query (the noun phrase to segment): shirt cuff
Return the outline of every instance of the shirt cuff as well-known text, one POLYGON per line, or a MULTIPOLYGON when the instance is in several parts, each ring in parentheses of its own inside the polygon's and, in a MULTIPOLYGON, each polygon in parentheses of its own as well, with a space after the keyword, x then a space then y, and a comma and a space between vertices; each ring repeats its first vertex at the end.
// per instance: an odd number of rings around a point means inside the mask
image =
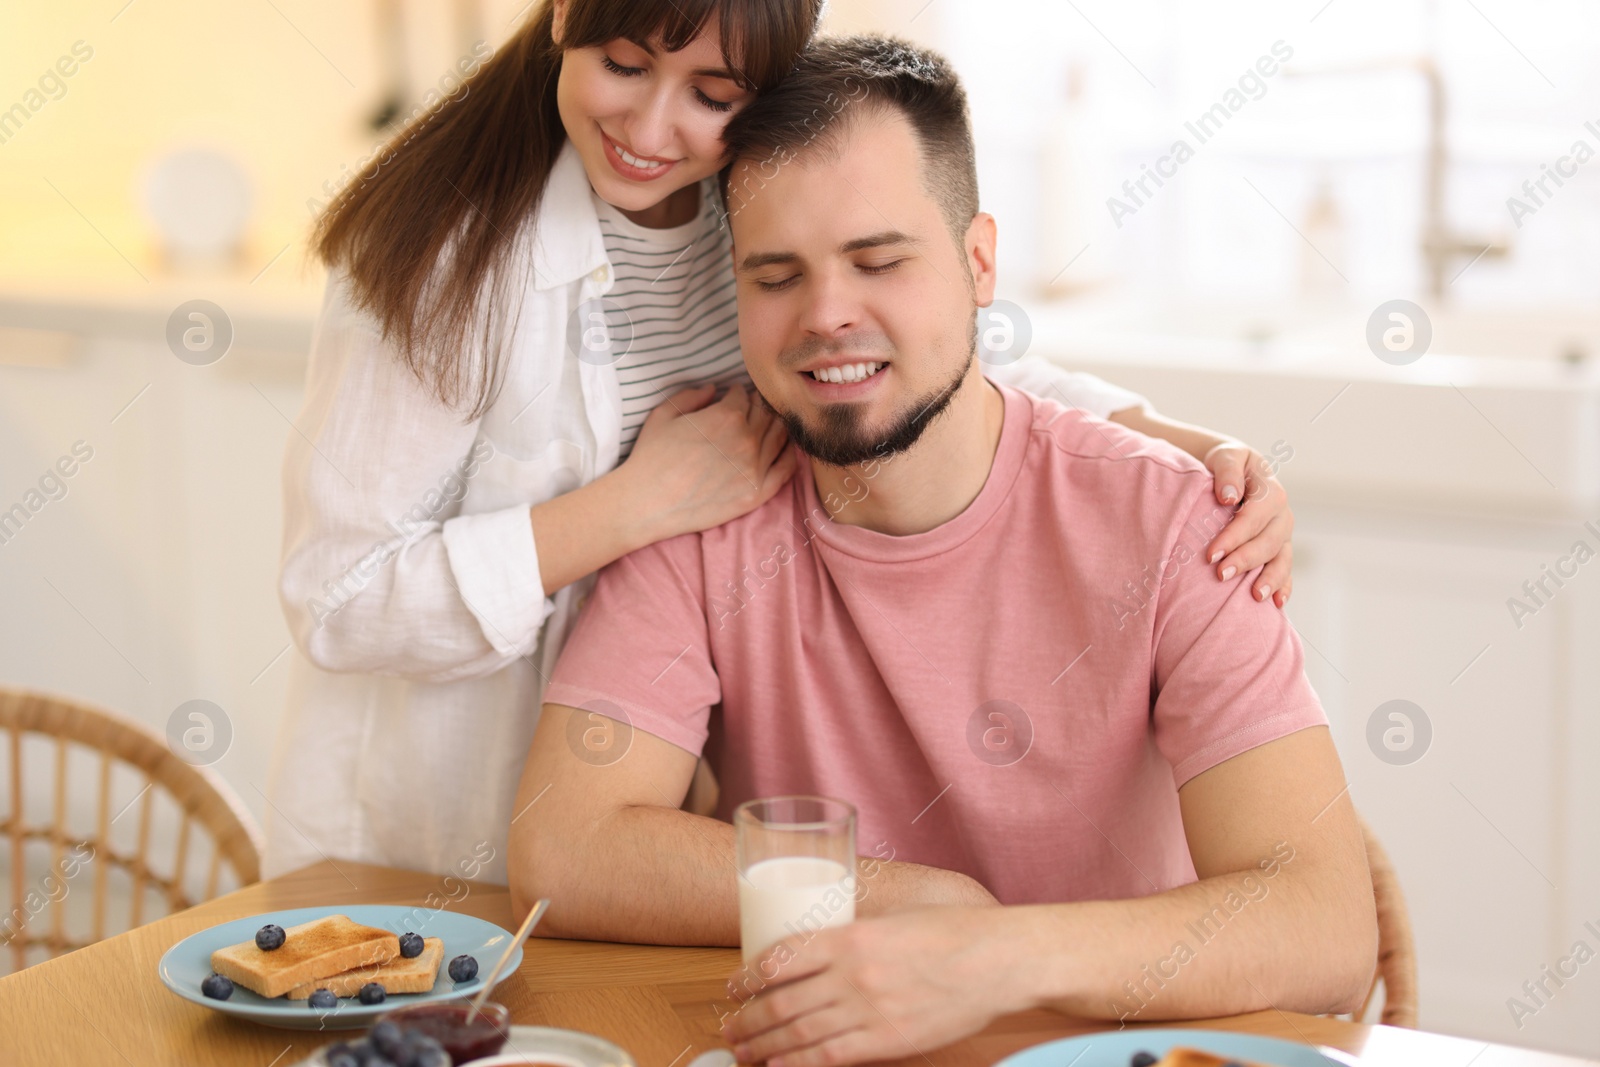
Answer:
POLYGON ((1116 411, 1147 406, 1148 402, 1142 395, 1109 382, 1089 373, 1072 371, 1041 357, 1026 357, 1013 363, 985 367, 984 373, 994 381, 1029 392, 1035 396, 1056 401, 1072 409, 1080 409, 1104 420, 1116 411))
POLYGON ((543 623, 554 610, 554 601, 544 595, 538 556, 533 536, 529 508, 520 506, 497 511, 457 516, 444 522, 441 535, 463 602, 480 624, 486 640, 504 656, 522 656, 533 652, 543 623))
POLYGON ((693 722, 686 722, 676 717, 628 700, 620 700, 606 693, 564 682, 557 673, 543 694, 543 703, 560 705, 604 715, 659 738, 697 757, 703 755, 708 736, 709 707, 693 722), (619 721, 613 710, 621 716, 619 721))
POLYGON ((1086 373, 1076 373, 1072 388, 1067 389, 1068 399, 1075 405, 1102 419, 1108 419, 1112 413, 1132 408, 1144 408, 1148 406, 1148 400, 1140 394, 1086 373))
POLYGON ((1252 749, 1308 728, 1329 725, 1321 705, 1312 703, 1251 723, 1208 744, 1198 751, 1184 758, 1173 767, 1174 786, 1181 789, 1188 781, 1225 761, 1252 749))

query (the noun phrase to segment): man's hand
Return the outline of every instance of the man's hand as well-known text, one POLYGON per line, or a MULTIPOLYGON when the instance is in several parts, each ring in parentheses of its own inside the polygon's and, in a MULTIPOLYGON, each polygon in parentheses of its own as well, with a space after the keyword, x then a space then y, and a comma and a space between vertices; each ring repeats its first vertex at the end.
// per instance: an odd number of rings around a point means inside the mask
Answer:
POLYGON ((831 1067, 922 1054, 976 1032, 1000 1015, 1045 1006, 1078 1018, 1167 1019, 1213 1017, 1274 1007, 1310 1013, 1354 1011, 1370 985, 1377 949, 1377 923, 1363 842, 1327 727, 1302 729, 1225 761, 1191 779, 1178 791, 1184 826, 1198 881, 1137 898, 1032 905, 922 908, 788 938, 730 984, 730 995, 745 1004, 725 1020, 724 1033, 742 1062, 768 1061, 769 1067, 831 1067), (1133 981, 1152 981, 1161 980, 1142 995, 1129 993, 1133 981))
POLYGON ((1016 956, 1005 949, 1008 909, 994 907, 944 908, 919 909, 785 939, 755 965, 765 984, 752 977, 729 982, 730 995, 745 1003, 725 1022, 723 1032, 741 1063, 767 1062, 768 1067, 830 1067, 917 1055, 975 1032, 999 1015, 1028 1006, 1018 994, 1016 956))

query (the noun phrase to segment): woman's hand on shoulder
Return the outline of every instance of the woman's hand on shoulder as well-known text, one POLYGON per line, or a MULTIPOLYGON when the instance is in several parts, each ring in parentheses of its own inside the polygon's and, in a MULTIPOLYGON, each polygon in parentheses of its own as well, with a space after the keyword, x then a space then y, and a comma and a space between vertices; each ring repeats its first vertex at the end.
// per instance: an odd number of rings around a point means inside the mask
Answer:
POLYGON ((730 387, 723 397, 714 401, 715 387, 709 384, 679 391, 663 400, 647 417, 631 453, 620 470, 631 473, 642 515, 652 522, 656 540, 712 528, 750 512, 768 501, 794 474, 795 460, 784 425, 759 397, 738 384, 730 387))
POLYGON ((1261 453, 1237 441, 1224 441, 1206 452, 1203 462, 1214 476, 1214 493, 1219 503, 1230 506, 1243 502, 1234 517, 1205 550, 1218 578, 1225 581, 1261 565, 1263 569, 1252 586, 1252 594, 1259 602, 1271 597, 1275 605, 1282 609, 1292 591, 1292 535, 1294 519, 1286 491, 1261 453))

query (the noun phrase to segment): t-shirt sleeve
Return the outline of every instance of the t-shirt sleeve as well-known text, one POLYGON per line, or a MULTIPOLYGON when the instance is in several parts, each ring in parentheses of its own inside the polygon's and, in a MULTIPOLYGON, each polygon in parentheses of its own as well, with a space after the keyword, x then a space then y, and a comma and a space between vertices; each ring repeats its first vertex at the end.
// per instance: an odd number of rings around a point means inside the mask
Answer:
POLYGON ((720 683, 711 658, 705 611, 700 534, 689 534, 657 543, 622 558, 603 569, 580 618, 558 660, 544 697, 546 702, 581 708, 624 721, 698 756, 706 742, 710 709, 721 701, 720 683))
POLYGON ((1152 636, 1156 692, 1153 715, 1156 744, 1172 766, 1178 788, 1200 773, 1250 749, 1328 720, 1305 674, 1302 646, 1285 613, 1272 604, 1255 601, 1251 591, 1258 569, 1222 582, 1204 558, 1205 547, 1232 516, 1232 509, 1218 505, 1210 493, 1210 478, 1206 475, 1204 490, 1196 490, 1184 524, 1165 561, 1152 636))

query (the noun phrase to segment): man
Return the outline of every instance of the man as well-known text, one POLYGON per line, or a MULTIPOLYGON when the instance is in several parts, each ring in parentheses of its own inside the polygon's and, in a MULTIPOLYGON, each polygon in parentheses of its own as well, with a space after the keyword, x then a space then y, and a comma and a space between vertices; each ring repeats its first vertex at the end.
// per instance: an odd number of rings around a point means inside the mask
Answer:
POLYGON ((1165 444, 986 381, 974 358, 975 313, 995 292, 995 220, 979 210, 964 93, 943 60, 892 40, 855 38, 818 44, 785 83, 734 118, 728 179, 742 343, 753 384, 808 458, 773 501, 727 526, 655 545, 607 569, 555 672, 523 777, 511 839, 510 876, 518 906, 552 897, 544 931, 563 936, 686 944, 739 942, 731 808, 750 797, 817 792, 859 807, 858 922, 839 928, 798 927, 736 992, 745 1003, 724 1025, 741 1061, 807 1067, 913 1055, 973 1032, 1001 1013, 1039 1006, 1109 1018, 1198 1017, 1265 1008, 1345 1012, 1359 1003, 1375 967, 1376 925, 1365 855, 1336 754, 1288 622, 1251 600, 1248 574, 1217 583, 1198 554, 1222 520, 1202 466, 1165 444), (682 810, 702 750, 722 780, 713 819, 682 810))

